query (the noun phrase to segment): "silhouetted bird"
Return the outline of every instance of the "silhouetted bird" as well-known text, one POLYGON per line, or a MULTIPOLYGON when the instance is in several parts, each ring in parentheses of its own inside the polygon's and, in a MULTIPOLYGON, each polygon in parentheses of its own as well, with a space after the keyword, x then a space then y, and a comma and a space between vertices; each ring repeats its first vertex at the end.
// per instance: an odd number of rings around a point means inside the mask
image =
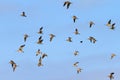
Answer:
POLYGON ((38 62, 38 67, 43 66, 42 61, 41 55, 38 62))
POLYGON ((24 42, 26 42, 26 41, 29 36, 26 34, 24 34, 24 42))
POLYGON ((111 59, 112 59, 117 55, 113 53, 112 53, 111 55, 111 59))
POLYGON ((26 44, 22 45, 21 45, 17 51, 21 53, 24 53, 23 48, 25 45, 26 44))
POLYGON ((40 36, 37 42, 37 44, 42 44, 43 41, 42 36, 40 36))
POLYGON ((80 41, 80 43, 83 43, 83 41, 80 41))
POLYGON ((39 48, 37 52, 36 51, 36 56, 37 56, 41 53, 39 48))
POLYGON ((74 24, 76 21, 76 19, 79 19, 75 16, 72 17, 73 19, 74 24))
POLYGON ((106 25, 106 26, 110 27, 111 25, 111 18, 106 25))
POLYGON ((114 30, 115 28, 115 23, 113 23, 110 29, 114 30))
POLYGON ((23 13, 22 11, 21 16, 26 17, 27 17, 24 11, 23 13))
POLYGON ((63 5, 63 6, 67 6, 67 10, 68 9, 71 3, 70 1, 65 1, 63 5))
POLYGON ((48 56, 47 54, 43 53, 42 55, 42 59, 48 56))
POLYGON ((50 34, 50 43, 55 36, 54 34, 50 34))
POLYGON ((74 54, 76 57, 79 53, 79 51, 75 51, 74 54))
POLYGON ((95 23, 91 21, 90 21, 89 25, 90 29, 94 24, 95 26, 95 23))
POLYGON ((70 37, 69 36, 67 40, 66 38, 66 41, 71 42, 72 42, 72 38, 70 37))
POLYGON ((112 73, 110 73, 108 77, 110 78, 110 80, 114 79, 114 75, 113 77, 114 73, 113 71, 112 73))
POLYGON ((72 65, 75 67, 77 67, 79 62, 76 62, 72 65))
POLYGON ((79 74, 80 73, 82 69, 81 68, 77 68, 77 74, 79 74))
POLYGON ((77 28, 76 28, 74 33, 77 35, 80 34, 77 28))
POLYGON ((9 63, 12 65, 13 71, 14 72, 17 66, 17 64, 12 60, 11 59, 9 63))
POLYGON ((43 28, 42 26, 39 30, 38 34, 43 34, 43 30, 42 32, 43 28))
POLYGON ((97 40, 93 37, 90 36, 88 39, 91 41, 89 42, 95 43, 97 40))

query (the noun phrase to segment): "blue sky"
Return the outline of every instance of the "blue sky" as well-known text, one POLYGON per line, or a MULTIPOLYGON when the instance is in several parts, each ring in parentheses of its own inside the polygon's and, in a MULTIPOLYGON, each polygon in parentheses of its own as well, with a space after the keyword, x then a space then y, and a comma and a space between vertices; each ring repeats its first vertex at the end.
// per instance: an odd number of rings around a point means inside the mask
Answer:
POLYGON ((115 72, 115 79, 118 80, 120 79, 119 64, 120 54, 120 47, 119 43, 120 39, 119 37, 120 31, 120 15, 119 17, 120 11, 118 10, 120 1, 118 0, 70 0, 72 3, 67 11, 66 7, 62 7, 65 0, 36 0, 26 1, 28 0, 1 0, 0 3, 0 23, 1 21, 0 28, 1 26, 0 33, 1 38, 0 41, 1 46, 0 51, 0 71, 2 80, 26 80, 24 79, 31 80, 58 80, 89 80, 87 79, 96 80, 109 80, 108 76, 110 72, 115 72), (45 53, 49 56, 43 60, 43 67, 37 67, 39 56, 35 57, 37 49, 41 49, 40 50, 45 53), (43 27, 43 36, 42 34, 44 40, 42 45, 37 45, 37 41, 40 35, 37 33, 42 25, 43 27), (105 25, 110 18, 112 21, 112 23, 116 23, 115 30, 111 30, 105 25), (78 67, 83 69, 81 73, 77 74, 76 71, 77 68, 73 67, 73 62, 79 61, 78 67), (12 71, 12 67, 9 63, 10 60, 14 60, 18 66, 15 72, 12 71), (88 39, 89 35, 94 37, 98 40, 95 44, 91 43, 88 39), (17 51, 20 45, 24 44, 26 45, 24 48, 24 53, 18 53, 17 51), (49 41, 49 34, 51 33, 56 35, 52 42, 49 41), (27 42, 24 42, 23 39, 25 33, 31 36, 27 40, 27 42), (73 23, 72 16, 74 15, 78 17, 76 23, 73 23), (91 28, 89 28, 89 22, 92 21, 96 24, 91 28), (80 35, 75 35, 74 32, 75 28, 78 28, 80 35), (71 43, 66 41, 67 37, 72 37, 73 42, 71 43), (110 57, 111 53, 115 53, 117 56, 111 60, 110 57), (26 17, 19 16, 24 10, 27 16, 26 17), (78 57, 73 54, 75 50, 79 51, 78 57), (80 40, 84 40, 81 45, 80 40))

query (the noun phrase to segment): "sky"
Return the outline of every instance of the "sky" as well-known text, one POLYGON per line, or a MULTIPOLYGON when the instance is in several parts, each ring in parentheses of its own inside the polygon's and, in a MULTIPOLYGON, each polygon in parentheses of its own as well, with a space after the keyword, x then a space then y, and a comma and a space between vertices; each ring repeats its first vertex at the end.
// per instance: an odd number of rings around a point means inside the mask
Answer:
POLYGON ((63 7, 65 0, 28 0, 30 1, 24 0, 1 0, 0 3, 0 34, 1 38, 0 41, 1 46, 0 49, 0 72, 1 74, 0 79, 5 80, 43 80, 89 80, 87 79, 94 80, 109 80, 108 76, 111 72, 115 72, 114 79, 116 80, 120 80, 120 70, 119 72, 120 65, 119 60, 120 62, 120 47, 119 43, 120 39, 119 37, 120 31, 120 11, 118 10, 120 1, 118 0, 70 0, 71 4, 69 8, 63 7), (39 67, 37 66, 38 62, 40 56, 36 56, 36 52, 39 48, 44 54, 45 52, 48 56, 43 61, 43 66, 39 67), (115 23, 115 29, 111 30, 106 24, 111 18, 111 23, 115 23), (8 61, 13 60, 18 66, 14 72, 13 71, 10 63, 8 61), (22 45, 25 44, 24 51, 24 53, 18 53, 17 51, 20 45, 22 45), (92 43, 88 40, 89 36, 93 36, 97 40, 95 44, 92 43), (42 35, 43 39, 43 44, 37 44, 37 39, 42 35), (55 36, 51 43, 49 40, 49 34, 53 33, 55 36), (84 70, 77 75, 76 69, 80 67, 84 70), (29 36, 26 42, 23 41, 24 34, 28 34, 29 36), (80 35, 75 35, 74 32, 76 28, 80 31, 80 35), (75 14, 78 18, 74 24, 72 18, 75 14), (89 24, 90 21, 93 21, 95 24, 90 29, 89 24), (43 25, 43 34, 40 34, 37 33, 43 25), (67 37, 72 37, 72 43, 66 41, 67 37), (111 60, 110 57, 113 52, 117 55, 111 60), (79 56, 74 56, 74 51, 79 51, 79 56), (28 17, 22 17, 21 14, 24 11, 28 17), (74 67, 73 65, 75 62, 79 62, 78 67, 74 67), (81 40, 84 43, 80 43, 81 40))

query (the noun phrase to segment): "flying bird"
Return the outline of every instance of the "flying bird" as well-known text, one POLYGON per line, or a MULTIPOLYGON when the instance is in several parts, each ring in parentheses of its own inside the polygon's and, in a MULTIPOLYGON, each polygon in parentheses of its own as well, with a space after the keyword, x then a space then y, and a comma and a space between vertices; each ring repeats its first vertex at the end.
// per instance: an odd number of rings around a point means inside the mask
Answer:
POLYGON ((40 27, 38 34, 43 34, 43 27, 40 27))
POLYGON ((115 23, 112 24, 110 29, 114 30, 115 28, 115 23))
POLYGON ((54 34, 49 34, 50 36, 50 43, 52 41, 55 36, 54 34))
POLYGON ((66 41, 71 42, 72 42, 72 38, 70 37, 69 36, 66 40, 66 41))
POLYGON ((26 42, 26 41, 29 36, 26 34, 24 34, 24 42, 26 42))
POLYGON ((94 25, 96 24, 92 21, 90 21, 89 26, 90 28, 94 25))
POLYGON ((24 53, 23 49, 25 46, 25 44, 21 45, 17 51, 21 53, 24 53))
POLYGON ((113 71, 112 73, 110 73, 108 77, 110 78, 110 80, 114 79, 114 75, 113 77, 114 73, 113 71))
POLYGON ((43 53, 42 55, 42 59, 48 56, 47 54, 43 53))
POLYGON ((65 1, 63 5, 63 6, 67 6, 67 10, 70 6, 71 2, 69 1, 65 1))
POLYGON ((20 14, 22 15, 20 16, 27 17, 24 11, 20 14))
POLYGON ((41 55, 38 62, 38 67, 43 66, 42 61, 41 55))
POLYGON ((36 51, 36 56, 38 56, 41 52, 39 48, 37 52, 36 51))
POLYGON ((37 44, 42 44, 43 41, 42 36, 40 36, 37 42, 37 44))
POLYGON ((81 68, 77 68, 77 74, 79 74, 80 73, 82 69, 81 68))
POLYGON ((113 53, 112 53, 111 55, 111 59, 112 59, 117 55, 113 53))
POLYGON ((111 19, 107 22, 106 26, 110 27, 111 25, 111 19))
POLYGON ((80 62, 76 62, 72 65, 75 67, 77 67, 79 63, 80 62))
POLYGON ((77 28, 76 28, 74 33, 77 35, 80 34, 77 28))
POLYGON ((72 17, 73 19, 74 24, 76 21, 76 19, 79 19, 75 16, 72 17))
POLYGON ((74 54, 76 57, 79 53, 79 51, 75 51, 74 54))
POLYGON ((11 59, 9 63, 12 65, 13 71, 14 72, 17 66, 17 64, 12 60, 11 59))
POLYGON ((80 41, 80 43, 83 43, 83 41, 80 41))
POLYGON ((95 43, 97 40, 93 37, 91 36, 87 39, 91 41, 89 42, 95 43))

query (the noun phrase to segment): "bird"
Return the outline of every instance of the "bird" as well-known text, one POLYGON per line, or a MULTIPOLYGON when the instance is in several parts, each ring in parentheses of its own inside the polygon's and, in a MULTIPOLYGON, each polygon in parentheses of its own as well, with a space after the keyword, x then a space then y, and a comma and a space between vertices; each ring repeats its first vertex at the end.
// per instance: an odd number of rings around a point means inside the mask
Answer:
POLYGON ((21 53, 24 53, 23 49, 25 46, 25 44, 21 45, 17 51, 21 53))
POLYGON ((40 36, 37 42, 37 44, 42 44, 43 41, 42 36, 40 36))
POLYGON ((77 35, 80 34, 77 28, 76 28, 74 33, 77 35))
POLYGON ((113 77, 114 73, 114 72, 111 73, 107 76, 111 79, 110 80, 114 79, 114 75, 113 77))
POLYGON ((24 41, 25 43, 28 37, 29 37, 28 34, 24 34, 24 41))
POLYGON ((38 62, 38 67, 43 66, 42 61, 41 55, 38 62))
POLYGON ((17 66, 17 64, 12 60, 11 59, 9 63, 12 65, 13 71, 14 72, 17 66))
POLYGON ((75 67, 77 67, 79 63, 80 62, 76 62, 72 65, 75 67))
POLYGON ((80 41, 80 43, 83 43, 83 41, 80 41))
POLYGON ((92 21, 90 21, 89 26, 90 28, 94 25, 96 24, 92 21))
POLYGON ((63 6, 67 6, 67 10, 70 6, 71 2, 69 1, 65 1, 63 5, 63 6))
POLYGON ((71 42, 72 42, 72 38, 70 37, 69 36, 66 40, 66 41, 71 42))
POLYGON ((24 11, 20 14, 22 15, 20 16, 27 17, 24 11))
POLYGON ((112 53, 111 55, 111 59, 112 59, 117 55, 113 53, 112 53))
POLYGON ((76 19, 79 19, 75 16, 72 17, 73 19, 74 24, 76 21, 76 19))
POLYGON ((112 24, 110 29, 114 30, 115 28, 115 23, 112 24))
POLYGON ((80 73, 82 69, 81 68, 77 68, 77 74, 79 74, 80 73))
POLYGON ((106 26, 110 27, 111 25, 111 19, 107 22, 106 26))
POLYGON ((87 39, 91 41, 89 42, 95 43, 97 40, 93 37, 91 36, 87 39))
POLYGON ((42 55, 42 59, 48 56, 47 54, 43 53, 42 55))
POLYGON ((40 27, 38 34, 43 34, 43 30, 42 32, 43 28, 44 27, 40 27))
POLYGON ((79 53, 79 51, 75 51, 74 54, 76 57, 79 53))
POLYGON ((36 53, 36 57, 37 56, 41 53, 40 49, 38 49, 36 53))
POLYGON ((50 43, 52 41, 55 36, 54 34, 49 34, 50 38, 50 43))

